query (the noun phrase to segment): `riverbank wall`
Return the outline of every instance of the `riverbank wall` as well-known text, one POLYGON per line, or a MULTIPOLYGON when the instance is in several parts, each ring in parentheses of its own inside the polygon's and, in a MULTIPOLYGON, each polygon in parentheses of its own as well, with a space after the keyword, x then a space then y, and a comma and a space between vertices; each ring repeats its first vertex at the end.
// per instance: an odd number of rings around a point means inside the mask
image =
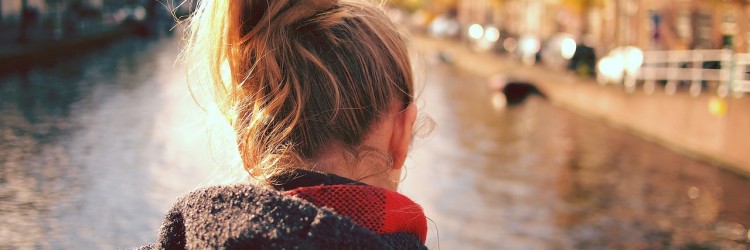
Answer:
POLYGON ((713 93, 704 93, 697 97, 690 96, 685 88, 674 95, 667 95, 659 88, 652 94, 646 94, 640 88, 629 94, 621 86, 615 85, 601 86, 593 79, 580 78, 572 73, 540 66, 524 66, 514 59, 489 53, 475 52, 458 41, 437 39, 417 34, 412 37, 413 46, 424 55, 439 51, 446 54, 456 66, 481 76, 488 77, 500 74, 510 76, 536 84, 548 97, 552 103, 585 116, 601 120, 615 127, 620 128, 689 156, 750 177, 750 107, 750 94, 740 98, 730 97, 721 100, 713 93), (716 111, 726 107, 726 112, 716 111))
POLYGON ((25 65, 29 65, 48 62, 52 59, 68 55, 73 55, 92 48, 108 44, 114 41, 136 33, 138 27, 124 25, 119 27, 104 31, 96 32, 64 38, 59 40, 48 40, 32 41, 26 44, 16 44, 9 42, 0 46, 0 71, 7 71, 25 65))

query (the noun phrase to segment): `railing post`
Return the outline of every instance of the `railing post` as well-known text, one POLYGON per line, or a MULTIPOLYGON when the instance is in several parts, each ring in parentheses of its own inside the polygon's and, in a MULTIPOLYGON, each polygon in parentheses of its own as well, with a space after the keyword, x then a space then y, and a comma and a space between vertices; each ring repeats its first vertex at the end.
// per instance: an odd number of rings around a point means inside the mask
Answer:
POLYGON ((629 72, 629 70, 625 70, 625 79, 624 84, 626 91, 626 92, 631 93, 635 90, 636 86, 636 83, 635 72, 629 72))
POLYGON ((696 97, 701 94, 702 88, 701 84, 702 78, 702 69, 703 55, 702 51, 697 50, 693 50, 691 56, 692 64, 692 74, 691 78, 690 92, 691 96, 696 97))
POLYGON ((750 86, 750 81, 746 80, 747 67, 750 63, 750 54, 735 54, 734 59, 735 63, 734 64, 735 71, 734 77, 730 91, 732 92, 735 97, 741 97, 745 92, 749 91, 748 86, 750 86))
POLYGON ((731 90, 731 86, 734 80, 734 60, 732 51, 728 49, 722 49, 721 56, 721 63, 720 78, 723 82, 721 83, 717 89, 717 95, 722 98, 727 97, 731 90))
POLYGON ((676 69, 680 68, 679 67, 679 58, 675 56, 673 51, 669 51, 666 56, 667 58, 667 83, 665 87, 665 91, 667 95, 675 95, 677 88, 677 81, 674 79, 677 78, 678 73, 676 69))
POLYGON ((643 89, 646 94, 653 94, 653 93, 655 89, 655 75, 654 66, 653 64, 648 67, 643 67, 648 63, 652 63, 649 61, 652 57, 652 55, 651 55, 644 53, 644 62, 641 68, 643 75, 644 84, 643 89))

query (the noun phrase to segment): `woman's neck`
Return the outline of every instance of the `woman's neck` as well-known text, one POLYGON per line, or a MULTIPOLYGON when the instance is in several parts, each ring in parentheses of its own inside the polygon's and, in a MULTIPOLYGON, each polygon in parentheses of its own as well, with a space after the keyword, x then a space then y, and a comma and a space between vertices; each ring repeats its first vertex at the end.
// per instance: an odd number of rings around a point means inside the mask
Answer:
POLYGON ((337 175, 373 186, 379 187, 395 191, 398 186, 398 182, 400 175, 400 168, 397 170, 391 169, 392 161, 387 154, 373 147, 364 147, 355 152, 351 152, 352 150, 343 148, 341 145, 331 145, 313 162, 309 165, 308 170, 337 175))

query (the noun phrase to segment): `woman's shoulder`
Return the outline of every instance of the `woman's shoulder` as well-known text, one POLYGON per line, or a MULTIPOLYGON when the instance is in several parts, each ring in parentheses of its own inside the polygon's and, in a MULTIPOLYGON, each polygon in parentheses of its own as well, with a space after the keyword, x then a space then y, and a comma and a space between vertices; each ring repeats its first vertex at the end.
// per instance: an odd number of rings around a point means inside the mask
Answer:
POLYGON ((378 249, 399 248, 424 248, 421 241, 412 235, 405 233, 379 235, 324 207, 320 207, 300 198, 267 188, 246 184, 207 187, 196 190, 180 198, 168 212, 163 222, 157 243, 146 248, 164 248, 195 249, 218 248, 327 248, 374 248, 378 249))

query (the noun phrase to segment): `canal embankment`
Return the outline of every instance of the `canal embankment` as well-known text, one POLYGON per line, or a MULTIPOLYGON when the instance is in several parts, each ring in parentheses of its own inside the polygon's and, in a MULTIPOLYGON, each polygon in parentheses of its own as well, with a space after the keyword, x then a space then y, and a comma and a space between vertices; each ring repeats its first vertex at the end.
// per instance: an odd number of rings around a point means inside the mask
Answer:
POLYGON ((750 139, 750 97, 718 99, 714 93, 706 92, 696 97, 690 96, 685 89, 673 95, 668 95, 658 89, 652 94, 646 94, 640 89, 628 94, 621 86, 615 85, 602 86, 597 84, 595 80, 577 77, 571 73, 539 66, 523 66, 515 59, 488 53, 474 52, 458 41, 437 39, 417 34, 411 38, 420 46, 415 49, 429 53, 437 50, 450 55, 451 61, 457 66, 484 77, 502 74, 532 82, 546 94, 552 103, 591 118, 600 119, 614 126, 687 155, 728 169, 746 176, 750 176, 750 155, 747 151, 750 139))
POLYGON ((59 39, 43 39, 33 40, 26 43, 20 44, 13 39, 4 39, 5 43, 0 48, 0 71, 6 71, 24 65, 29 65, 47 62, 56 58, 72 55, 85 51, 89 49, 105 45, 117 40, 137 33, 139 27, 132 25, 122 25, 109 29, 77 35, 70 36, 59 39))

